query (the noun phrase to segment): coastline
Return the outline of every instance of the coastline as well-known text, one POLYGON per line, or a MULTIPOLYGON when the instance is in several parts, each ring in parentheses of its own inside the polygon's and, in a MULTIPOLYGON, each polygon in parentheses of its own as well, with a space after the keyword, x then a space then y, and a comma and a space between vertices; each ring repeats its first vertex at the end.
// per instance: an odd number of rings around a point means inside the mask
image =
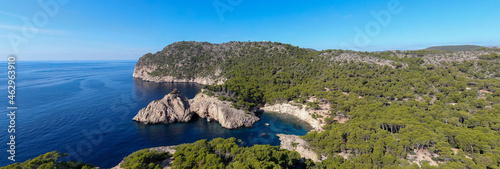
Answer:
MULTIPOLYGON (((319 132, 323 131, 322 127, 325 125, 324 120, 313 118, 312 113, 320 111, 307 110, 304 104, 302 108, 298 107, 289 103, 277 104, 267 104, 262 107, 260 107, 257 109, 266 112, 271 112, 290 115, 295 117, 309 124, 312 128, 314 129, 308 132, 315 131, 319 132)), ((140 75, 135 73, 139 71, 135 67, 133 78, 140 80, 149 82, 162 83, 196 83, 202 85, 208 85, 216 83, 219 84, 224 84, 221 80, 217 81, 209 78, 197 78, 189 80, 185 79, 178 79, 171 76, 159 77, 153 77, 149 75, 145 76, 144 75, 147 71, 142 70, 140 75)))
MULTIPOLYGON (((315 118, 312 116, 318 112, 329 112, 329 105, 325 106, 324 110, 320 110, 306 109, 306 106, 301 104, 303 107, 299 107, 290 103, 266 104, 262 107, 258 107, 257 111, 263 111, 263 113, 277 113, 291 116, 303 121, 308 124, 312 128, 307 132, 311 132, 315 131, 320 132, 324 130, 322 128, 325 124, 323 119, 319 118, 315 118)), ((317 156, 315 152, 308 148, 308 143, 304 140, 300 139, 300 136, 296 135, 277 134, 276 136, 278 136, 280 141, 280 148, 298 152, 303 158, 310 159, 316 162, 321 160, 317 156), (293 147, 292 144, 296 142, 300 142, 299 147, 293 147)), ((138 75, 136 74, 137 68, 135 68, 133 77, 139 80, 152 82, 159 83, 196 83, 202 85, 208 85, 216 83, 219 84, 223 84, 222 80, 216 81, 209 78, 196 78, 191 80, 183 79, 177 79, 171 76, 161 77, 153 77, 149 75, 145 76, 138 75)), ((176 151, 172 148, 178 145, 168 146, 153 147, 148 149, 153 149, 161 151, 167 151, 173 154, 176 151)), ((164 168, 171 168, 167 166, 173 162, 173 157, 172 157, 161 163, 164 168)), ((116 166, 112 169, 120 169, 120 166, 121 162, 116 166)), ((143 70, 142 73, 147 73, 143 70)))

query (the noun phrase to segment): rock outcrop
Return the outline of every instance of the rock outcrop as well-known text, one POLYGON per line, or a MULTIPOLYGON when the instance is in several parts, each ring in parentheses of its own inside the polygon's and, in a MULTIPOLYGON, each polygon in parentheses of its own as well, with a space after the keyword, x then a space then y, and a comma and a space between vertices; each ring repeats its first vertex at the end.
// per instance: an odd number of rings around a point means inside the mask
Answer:
POLYGON ((218 121, 221 125, 223 127, 230 129, 232 129, 244 126, 247 127, 251 127, 255 123, 260 120, 254 113, 250 112, 248 113, 242 110, 233 108, 231 107, 231 103, 226 101, 221 101, 214 97, 211 97, 201 92, 194 97, 190 102, 191 107, 191 111, 197 113, 200 117, 218 121))
POLYGON ((187 122, 191 119, 193 114, 190 111, 189 102, 188 98, 181 93, 176 91, 175 91, 165 96, 163 99, 153 101, 145 108, 141 109, 138 113, 133 119, 133 120, 141 122, 145 124, 170 123, 175 122, 187 122))
POLYGON ((320 160, 318 157, 317 153, 310 149, 308 144, 307 142, 296 135, 276 134, 276 136, 278 136, 280 140, 280 148, 285 149, 292 151, 296 151, 304 158, 313 160, 315 162, 319 162, 320 160))
POLYGON ((245 126, 246 127, 250 127, 255 123, 261 119, 251 112, 248 113, 239 109, 231 108, 231 102, 221 101, 214 97, 209 96, 201 92, 196 95, 194 99, 190 100, 179 92, 173 92, 162 98, 164 99, 152 101, 147 107, 140 110, 133 120, 147 124, 169 123, 176 122, 186 122, 190 121, 195 113, 202 118, 207 118, 207 120, 214 120, 219 122, 223 128, 233 129, 245 126))

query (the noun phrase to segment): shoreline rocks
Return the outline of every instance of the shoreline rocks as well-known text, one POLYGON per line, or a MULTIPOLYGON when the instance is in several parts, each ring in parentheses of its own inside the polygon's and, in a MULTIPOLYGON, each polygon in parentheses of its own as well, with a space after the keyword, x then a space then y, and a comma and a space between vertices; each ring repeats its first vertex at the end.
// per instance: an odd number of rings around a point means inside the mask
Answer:
POLYGON ((223 128, 233 129, 245 126, 246 127, 250 127, 255 123, 261 119, 254 114, 254 113, 232 108, 230 102, 225 101, 221 101, 214 97, 209 96, 201 92, 196 95, 194 99, 188 100, 186 96, 183 95, 179 92, 175 91, 165 96, 163 99, 153 101, 146 107, 140 110, 133 120, 146 124, 172 123, 175 122, 186 122, 190 121, 195 113, 201 118, 205 118, 209 121, 215 120, 219 122, 223 128))
POLYGON ((156 68, 144 66, 138 66, 136 65, 134 69, 133 78, 136 78, 145 81, 160 83, 165 82, 187 82, 196 83, 204 85, 216 84, 221 85, 219 84, 224 84, 224 79, 214 79, 207 77, 199 77, 192 79, 179 79, 172 76, 152 76, 148 73, 150 73, 157 69, 156 68))

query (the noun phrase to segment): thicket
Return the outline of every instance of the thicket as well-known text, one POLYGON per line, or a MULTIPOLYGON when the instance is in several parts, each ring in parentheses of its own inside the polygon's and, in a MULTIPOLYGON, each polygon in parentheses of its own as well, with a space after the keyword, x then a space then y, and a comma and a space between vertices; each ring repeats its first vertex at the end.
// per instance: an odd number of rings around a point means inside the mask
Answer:
POLYGON ((162 161, 171 156, 169 153, 165 152, 161 152, 154 150, 147 149, 143 149, 133 153, 126 157, 124 159, 120 167, 126 169, 159 169, 163 168, 158 164, 162 161))
POLYGON ((311 168, 315 164, 310 160, 302 160, 300 156, 297 152, 281 149, 277 146, 261 145, 255 145, 251 147, 245 147, 239 146, 239 142, 234 138, 225 139, 217 138, 210 141, 204 140, 200 140, 194 143, 181 145, 177 146, 172 167, 181 169, 188 168, 218 168, 222 169, 226 168, 231 169, 256 168, 268 168, 272 169, 291 168, 311 168))

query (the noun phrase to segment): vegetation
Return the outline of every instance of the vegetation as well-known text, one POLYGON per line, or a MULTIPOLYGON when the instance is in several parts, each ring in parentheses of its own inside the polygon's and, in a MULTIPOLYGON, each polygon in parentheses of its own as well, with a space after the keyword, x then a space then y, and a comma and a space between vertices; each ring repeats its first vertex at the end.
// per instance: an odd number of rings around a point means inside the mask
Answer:
POLYGON ((63 162, 59 160, 59 158, 64 157, 68 154, 62 154, 62 155, 58 152, 52 151, 54 152, 49 152, 47 153, 21 163, 15 163, 4 167, 0 167, 0 169, 55 169, 53 168, 62 169, 87 169, 94 168, 92 164, 77 163, 72 161, 68 162, 63 162))
POLYGON ((169 153, 165 152, 161 152, 154 150, 147 149, 143 149, 133 153, 126 157, 121 164, 120 167, 127 169, 159 169, 163 168, 159 165, 160 162, 164 160, 170 156, 169 153))
POLYGON ((492 60, 499 59, 500 57, 497 53, 491 53, 487 55, 482 55, 478 58, 485 60, 492 60))
POLYGON ((301 161, 301 157, 298 153, 282 149, 276 146, 262 145, 255 145, 251 147, 242 147, 238 145, 238 141, 234 138, 225 139, 217 138, 210 141, 204 140, 200 140, 191 144, 180 145, 176 147, 177 151, 174 155, 174 160, 172 168, 227 168, 231 169, 250 168, 274 168, 278 169, 283 168, 311 168, 314 163, 310 160, 301 161))

